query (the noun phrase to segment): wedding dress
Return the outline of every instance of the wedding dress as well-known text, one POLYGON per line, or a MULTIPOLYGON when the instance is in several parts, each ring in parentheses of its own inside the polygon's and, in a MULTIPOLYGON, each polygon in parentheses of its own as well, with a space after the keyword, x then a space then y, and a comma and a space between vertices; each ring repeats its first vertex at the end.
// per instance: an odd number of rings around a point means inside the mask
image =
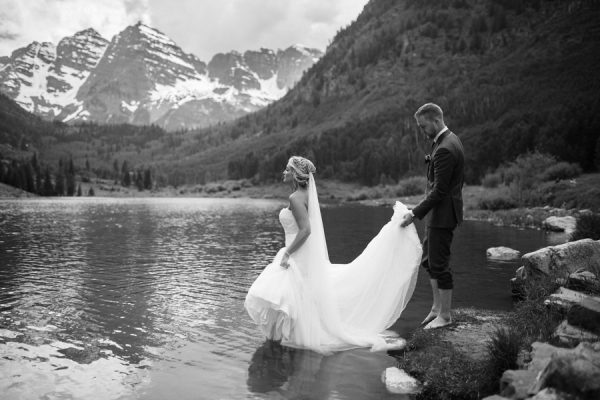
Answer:
MULTIPOLYGON (((392 218, 371 241, 360 255, 349 264, 333 264, 329 261, 314 178, 310 173, 309 184, 308 212, 311 233, 302 246, 291 255, 288 269, 279 266, 286 248, 281 249, 270 264, 263 270, 251 286, 245 300, 245 306, 250 316, 268 339, 279 340, 286 346, 311 349, 321 353, 327 353, 359 347, 370 347, 372 351, 384 350, 387 344, 379 333, 390 327, 399 317, 413 294, 421 258, 421 246, 416 229, 412 224, 405 228, 400 228, 400 219, 407 209, 401 202, 396 202, 392 218)), ((278 215, 284 230, 286 247, 290 245, 299 229, 290 208, 283 208, 278 215)))

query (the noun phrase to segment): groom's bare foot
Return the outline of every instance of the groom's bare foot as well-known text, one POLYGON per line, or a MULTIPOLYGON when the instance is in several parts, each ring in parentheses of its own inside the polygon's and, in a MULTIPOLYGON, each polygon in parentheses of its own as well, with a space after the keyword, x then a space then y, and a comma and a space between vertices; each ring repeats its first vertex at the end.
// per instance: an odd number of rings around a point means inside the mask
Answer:
POLYGON ((437 316, 437 317, 427 324, 423 329, 435 329, 444 327, 449 325, 452 324, 452 319, 451 317, 447 318, 444 318, 440 316, 437 316))
POLYGON ((435 319, 438 315, 438 312, 433 310, 431 310, 429 314, 427 316, 421 323, 421 325, 425 325, 429 323, 435 319))

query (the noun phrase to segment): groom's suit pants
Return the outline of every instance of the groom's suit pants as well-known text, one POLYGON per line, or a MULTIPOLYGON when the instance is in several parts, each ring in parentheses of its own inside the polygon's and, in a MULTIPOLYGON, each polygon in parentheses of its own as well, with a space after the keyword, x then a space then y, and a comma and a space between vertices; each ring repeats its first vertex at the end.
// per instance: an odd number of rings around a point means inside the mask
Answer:
POLYGON ((427 271, 432 279, 437 280, 439 289, 449 290, 453 288, 453 279, 450 264, 451 245, 453 237, 453 232, 454 228, 438 228, 426 227, 426 232, 425 239, 423 243, 423 255, 421 264, 427 271))

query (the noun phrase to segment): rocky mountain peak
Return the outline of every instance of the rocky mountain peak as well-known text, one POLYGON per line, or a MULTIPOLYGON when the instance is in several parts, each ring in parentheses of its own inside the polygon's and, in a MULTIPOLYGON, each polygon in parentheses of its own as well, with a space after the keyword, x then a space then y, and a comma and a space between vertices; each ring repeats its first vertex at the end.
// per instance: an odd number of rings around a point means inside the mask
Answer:
POLYGON ((57 45, 34 42, 23 48, 15 50, 10 57, 0 58, 0 90, 15 100, 23 107, 41 116, 66 122, 89 120, 100 122, 145 124, 156 123, 168 129, 176 129, 203 126, 234 118, 259 109, 283 96, 303 73, 293 68, 309 66, 315 62, 314 54, 321 55, 317 50, 294 46, 292 50, 278 51, 262 48, 241 53, 236 51, 216 54, 207 65, 194 55, 185 52, 166 34, 141 22, 126 28, 108 41, 92 28, 85 29, 61 40, 57 45))

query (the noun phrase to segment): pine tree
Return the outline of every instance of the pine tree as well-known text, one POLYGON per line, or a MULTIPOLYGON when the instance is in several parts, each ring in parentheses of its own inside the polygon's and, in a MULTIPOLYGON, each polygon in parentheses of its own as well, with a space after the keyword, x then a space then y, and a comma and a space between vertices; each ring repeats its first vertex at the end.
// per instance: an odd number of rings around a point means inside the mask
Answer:
POLYGON ((77 187, 77 197, 81 197, 82 196, 82 192, 81 185, 80 183, 77 187))
POLYGON ((92 186, 91 185, 88 191, 88 196, 94 196, 95 194, 95 192, 92 186))
POLYGON ((44 176, 44 180, 42 194, 45 196, 52 196, 56 193, 54 193, 54 188, 52 182, 50 173, 48 168, 46 168, 45 171, 44 176))
POLYGON ((135 174, 135 184, 138 190, 141 191, 144 189, 143 178, 141 171, 137 170, 135 174))
POLYGON ((148 190, 152 189, 152 181, 151 172, 149 168, 144 171, 144 181, 143 185, 146 190, 148 190))

